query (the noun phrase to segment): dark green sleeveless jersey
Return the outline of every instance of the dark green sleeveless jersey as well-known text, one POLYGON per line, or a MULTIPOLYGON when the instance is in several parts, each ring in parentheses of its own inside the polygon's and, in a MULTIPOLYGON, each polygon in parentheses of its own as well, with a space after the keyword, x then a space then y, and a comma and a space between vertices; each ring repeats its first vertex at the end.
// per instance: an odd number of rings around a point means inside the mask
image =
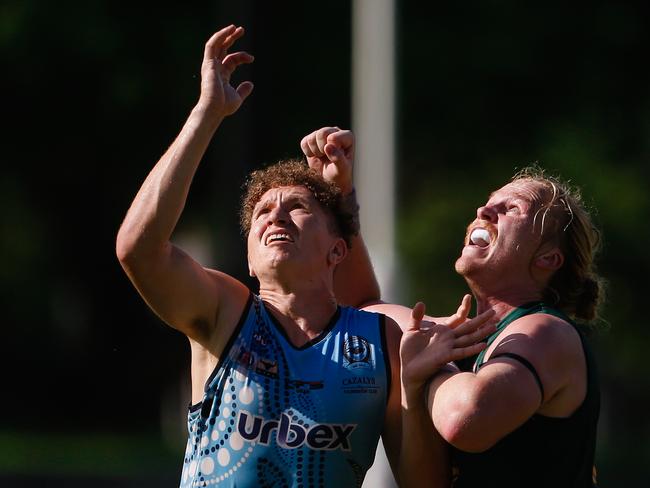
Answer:
MULTIPOLYGON (((487 486, 532 488, 537 487, 594 487, 593 474, 597 424, 600 407, 600 394, 594 358, 582 333, 565 314, 540 302, 535 302, 516 308, 497 325, 497 329, 487 340, 489 346, 509 324, 526 315, 537 313, 549 314, 558 317, 574 326, 580 337, 586 361, 587 371, 587 391, 583 404, 568 418, 554 418, 536 414, 517 429, 503 438, 488 450, 481 453, 468 453, 453 448, 452 459, 454 467, 454 488, 487 486)), ((537 373, 525 358, 514 357, 532 372, 541 386, 537 373)), ((478 371, 484 362, 485 351, 473 362, 473 370, 478 371)), ((465 363, 464 370, 469 370, 472 366, 465 363)))

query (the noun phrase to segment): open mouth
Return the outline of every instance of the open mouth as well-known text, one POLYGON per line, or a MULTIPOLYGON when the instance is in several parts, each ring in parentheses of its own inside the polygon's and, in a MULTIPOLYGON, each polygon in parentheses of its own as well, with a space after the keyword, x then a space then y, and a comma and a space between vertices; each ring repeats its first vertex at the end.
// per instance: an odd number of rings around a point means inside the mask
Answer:
POLYGON ((265 240, 265 245, 268 245, 274 242, 294 242, 293 238, 288 234, 286 233, 274 233, 268 235, 265 240))
POLYGON ((485 248, 489 246, 491 241, 490 234, 487 229, 483 228, 476 228, 471 231, 469 238, 469 243, 478 247, 485 248))

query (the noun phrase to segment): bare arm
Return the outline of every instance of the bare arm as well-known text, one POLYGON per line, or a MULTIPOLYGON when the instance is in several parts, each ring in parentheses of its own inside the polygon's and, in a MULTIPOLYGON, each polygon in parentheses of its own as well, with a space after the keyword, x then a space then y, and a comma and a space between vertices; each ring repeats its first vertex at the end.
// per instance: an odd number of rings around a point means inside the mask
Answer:
POLYGON ((191 183, 199 163, 214 133, 224 118, 235 112, 252 90, 251 82, 244 82, 235 89, 230 84, 230 76, 239 65, 252 62, 252 56, 244 52, 228 54, 228 48, 244 34, 241 27, 229 26, 214 34, 206 43, 201 71, 202 80, 200 98, 176 139, 151 171, 134 199, 117 236, 116 251, 121 264, 129 277, 148 304, 164 321, 200 342, 204 342, 218 321, 220 299, 224 296, 232 297, 235 302, 242 302, 247 294, 245 287, 234 279, 220 272, 206 269, 169 241, 183 209, 191 183))
MULTIPOLYGON (((350 210, 354 212, 358 222, 358 206, 356 200, 353 183, 354 141, 354 134, 348 130, 342 130, 336 127, 324 127, 304 137, 301 142, 301 147, 310 167, 321 173, 325 180, 334 182, 340 189, 350 210)), ((358 307, 364 304, 379 300, 380 290, 365 243, 359 232, 351 239, 351 247, 344 261, 337 266, 334 278, 334 288, 337 299, 340 303, 358 307)))
POLYGON ((428 400, 431 416, 437 429, 445 439, 459 449, 470 452, 480 452, 489 448, 506 435, 513 431, 537 412, 559 417, 569 416, 581 403, 586 391, 584 376, 584 360, 579 340, 572 338, 574 331, 562 325, 558 319, 537 314, 521 318, 510 325, 507 332, 491 354, 506 352, 514 353, 527 359, 538 373, 543 386, 543 396, 533 374, 517 360, 505 357, 491 359, 476 374, 469 372, 436 376, 430 387, 428 400))
POLYGON ((481 326, 492 314, 462 323, 455 328, 423 321, 425 309, 423 303, 418 303, 412 310, 409 326, 402 337, 400 351, 402 366, 402 436, 400 466, 400 486, 413 487, 422 486, 422 480, 427 479, 427 486, 436 487, 449 487, 451 482, 451 469, 447 444, 434 427, 427 409, 425 392, 428 379, 438 371, 447 371, 454 367, 447 363, 478 353, 485 345, 476 342, 495 329, 491 326, 481 326))
POLYGON ((386 454, 394 476, 399 482, 400 470, 400 459, 403 454, 400 450, 401 446, 402 432, 401 405, 401 393, 400 380, 401 372, 399 354, 399 346, 401 335, 401 331, 395 322, 387 316, 386 321, 386 339, 391 369, 391 389, 389 394, 382 434, 382 438, 386 454))

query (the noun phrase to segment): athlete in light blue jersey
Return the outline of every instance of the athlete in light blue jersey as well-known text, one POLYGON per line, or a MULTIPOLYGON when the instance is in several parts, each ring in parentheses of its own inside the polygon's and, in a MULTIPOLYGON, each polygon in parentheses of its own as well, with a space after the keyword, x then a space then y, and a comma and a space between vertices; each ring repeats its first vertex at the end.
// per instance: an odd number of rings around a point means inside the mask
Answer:
POLYGON ((390 381, 390 365, 386 351, 384 316, 341 306, 321 334, 301 347, 293 345, 279 324, 257 296, 252 296, 229 349, 208 381, 202 402, 192 406, 189 416, 189 435, 182 478, 182 487, 219 485, 226 486, 352 486, 360 484, 366 471, 370 467, 384 421, 390 381))
MULTIPOLYGON (((339 306, 334 294, 335 280, 345 280, 369 266, 368 256, 357 230, 356 205, 345 202, 341 194, 352 195, 352 187, 339 189, 335 183, 337 174, 351 180, 353 136, 346 130, 328 136, 323 155, 308 158, 325 160, 320 170, 311 169, 302 161, 285 161, 252 174, 241 209, 242 227, 247 238, 249 272, 260 281, 258 297, 237 279, 217 270, 204 267, 171 242, 171 235, 181 215, 195 171, 215 131, 225 117, 234 113, 254 87, 247 81, 235 88, 230 85, 230 76, 239 65, 252 62, 252 56, 244 52, 227 53, 235 41, 243 35, 242 27, 229 26, 216 33, 205 45, 200 98, 176 140, 153 168, 136 196, 118 233, 117 253, 124 270, 147 303, 166 323, 184 333, 191 343, 192 407, 189 413, 189 437, 180 486, 281 487, 358 487, 373 459, 380 434, 394 473, 398 468, 401 433, 399 342, 401 331, 391 318, 339 306)), ((380 291, 374 278, 338 297, 344 304, 357 305, 377 299, 380 291)), ((455 339, 445 345, 467 345, 473 329, 464 324, 450 332, 455 339)))
MULTIPOLYGON (((355 217, 345 206, 339 189, 301 161, 284 162, 252 175, 242 210, 242 223, 247 239, 249 268, 260 284, 258 297, 237 279, 199 264, 170 240, 185 203, 194 173, 215 131, 225 117, 235 112, 254 87, 247 81, 235 88, 230 85, 230 76, 239 65, 252 62, 252 56, 244 52, 227 53, 231 45, 244 34, 241 27, 229 26, 216 33, 206 44, 202 68, 201 97, 178 136, 147 177, 128 212, 117 238, 117 254, 124 269, 149 306, 168 324, 186 334, 191 344, 192 400, 194 405, 189 414, 189 443, 181 479, 181 486, 293 487, 306 486, 343 487, 359 485, 372 461, 380 434, 392 464, 396 468, 400 440, 399 327, 390 319, 340 306, 334 296, 334 269, 345 259, 368 259, 363 245, 354 246, 357 232, 355 217)), ((345 297, 346 303, 355 304, 378 297, 376 282, 345 297)))

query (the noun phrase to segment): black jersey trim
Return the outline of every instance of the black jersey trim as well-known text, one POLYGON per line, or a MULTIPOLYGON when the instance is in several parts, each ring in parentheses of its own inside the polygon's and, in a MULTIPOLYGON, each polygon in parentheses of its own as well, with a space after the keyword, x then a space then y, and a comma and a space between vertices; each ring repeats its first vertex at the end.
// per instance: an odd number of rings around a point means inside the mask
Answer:
MULTIPOLYGON (((210 384, 213 380, 226 357, 227 357, 234 342, 239 335, 249 313, 253 299, 253 294, 249 290, 249 295, 245 306, 239 320, 223 350, 217 363, 204 385, 204 394, 208 389, 210 384)), ((189 410, 191 412, 195 412, 201 408, 203 401, 203 399, 195 404, 190 403, 189 410)))
POLYGON ((321 341, 321 340, 327 336, 337 323, 341 316, 341 308, 339 305, 325 328, 320 332, 318 336, 310 340, 301 346, 297 346, 291 341, 284 328, 277 319, 271 312, 264 301, 262 301, 266 314, 270 319, 272 323, 275 327, 285 339, 290 346, 295 350, 305 350, 321 341))
POLYGON ((388 404, 390 396, 392 376, 392 372, 390 359, 390 355, 387 342, 387 333, 386 316, 383 314, 378 314, 379 328, 381 344, 385 366, 386 372, 386 380, 387 384, 386 393, 386 404, 388 404))
POLYGON ((509 358, 517 361, 524 366, 531 372, 535 379, 540 390, 542 401, 543 403, 544 397, 544 390, 543 385, 541 379, 534 366, 525 358, 515 353, 507 352, 503 352, 491 357, 486 363, 483 363, 483 365, 490 362, 491 360, 503 357, 509 358))

